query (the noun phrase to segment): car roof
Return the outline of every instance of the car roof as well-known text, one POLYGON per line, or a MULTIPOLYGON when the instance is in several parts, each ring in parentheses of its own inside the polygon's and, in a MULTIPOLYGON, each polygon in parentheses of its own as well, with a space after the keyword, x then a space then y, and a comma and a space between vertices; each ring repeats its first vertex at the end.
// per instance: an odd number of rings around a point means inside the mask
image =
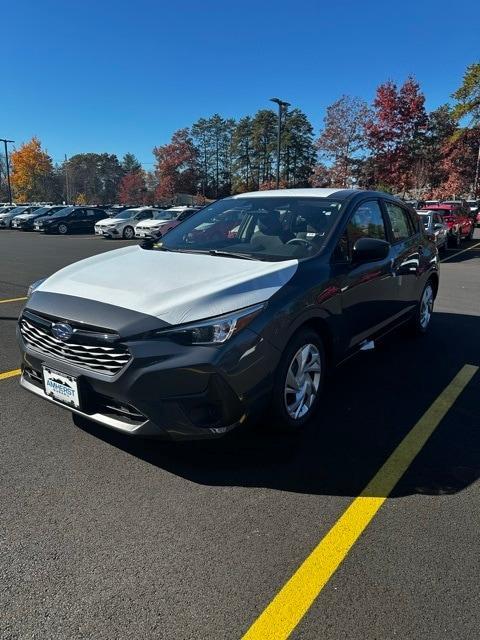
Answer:
POLYGON ((293 189, 284 189, 266 190, 243 193, 233 196, 234 199, 245 197, 299 197, 315 197, 324 198, 335 194, 336 197, 345 198, 353 194, 361 192, 357 189, 324 188, 295 188, 293 189))
POLYGON ((335 187, 337 188, 304 188, 265 190, 238 194, 231 198, 238 199, 245 197, 251 198, 272 197, 299 197, 326 198, 332 196, 337 200, 344 200, 356 195, 362 195, 387 198, 406 204, 406 203, 395 196, 385 192, 364 190, 362 189, 350 189, 335 187))

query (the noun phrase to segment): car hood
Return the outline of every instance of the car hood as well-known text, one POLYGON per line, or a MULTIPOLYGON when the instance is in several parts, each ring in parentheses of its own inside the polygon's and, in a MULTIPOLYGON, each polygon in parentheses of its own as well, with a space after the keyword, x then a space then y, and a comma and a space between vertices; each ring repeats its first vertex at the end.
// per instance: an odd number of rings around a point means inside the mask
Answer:
POLYGON ((149 220, 140 221, 139 226, 146 227, 153 227, 165 224, 168 222, 172 222, 174 220, 166 219, 147 219, 149 220))
POLYGON ((131 221, 131 219, 124 219, 108 218, 104 218, 94 224, 97 226, 112 226, 123 223, 131 221))
POLYGON ((72 264, 49 277, 36 291, 67 295, 113 305, 152 316, 173 325, 194 321, 223 314, 258 303, 266 301, 290 280, 297 270, 298 259, 276 262, 254 261, 215 256, 146 250, 136 245, 109 252, 72 264))

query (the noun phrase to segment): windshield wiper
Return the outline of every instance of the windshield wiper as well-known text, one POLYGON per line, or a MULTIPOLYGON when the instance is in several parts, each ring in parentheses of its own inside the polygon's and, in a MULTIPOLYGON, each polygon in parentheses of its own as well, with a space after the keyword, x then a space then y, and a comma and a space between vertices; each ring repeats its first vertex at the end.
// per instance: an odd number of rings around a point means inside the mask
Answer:
POLYGON ((260 260, 260 258, 252 256, 251 254, 248 254, 236 252, 231 252, 213 249, 207 252, 211 255, 225 257, 229 257, 241 259, 252 260, 260 260))

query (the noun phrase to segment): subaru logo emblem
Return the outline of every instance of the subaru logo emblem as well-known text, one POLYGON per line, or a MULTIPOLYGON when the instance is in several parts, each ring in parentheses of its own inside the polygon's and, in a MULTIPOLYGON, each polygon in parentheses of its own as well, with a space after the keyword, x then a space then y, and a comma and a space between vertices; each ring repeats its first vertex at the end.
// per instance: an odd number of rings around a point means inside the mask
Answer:
POLYGON ((60 340, 65 341, 69 340, 73 334, 73 328, 69 324, 65 323, 54 323, 51 327, 51 332, 54 337, 60 340))

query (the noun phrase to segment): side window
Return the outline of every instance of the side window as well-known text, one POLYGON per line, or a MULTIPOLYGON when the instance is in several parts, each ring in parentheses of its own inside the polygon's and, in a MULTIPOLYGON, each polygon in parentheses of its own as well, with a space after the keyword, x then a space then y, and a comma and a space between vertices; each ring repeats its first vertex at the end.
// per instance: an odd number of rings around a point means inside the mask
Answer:
POLYGON ((73 213, 72 217, 78 219, 83 218, 85 213, 84 209, 78 209, 73 213))
POLYGON ((361 204, 355 211, 349 221, 334 251, 333 256, 335 262, 344 262, 349 260, 353 246, 358 239, 363 238, 387 239, 384 221, 378 201, 373 200, 361 204))
POLYGON ((177 219, 178 221, 182 221, 188 218, 191 214, 189 211, 185 211, 178 215, 177 219))
POLYGON ((361 204, 356 210, 350 220, 347 226, 348 241, 351 249, 358 238, 372 238, 386 240, 386 235, 384 222, 381 210, 378 202, 373 200, 361 204))
POLYGON ((406 211, 401 207, 389 202, 385 202, 387 211, 391 224, 394 241, 399 241, 408 239, 412 235, 414 234, 414 230, 411 227, 412 224, 406 211))
POLYGON ((87 209, 86 212, 85 211, 87 217, 93 217, 95 215, 95 211, 90 209, 87 209))

